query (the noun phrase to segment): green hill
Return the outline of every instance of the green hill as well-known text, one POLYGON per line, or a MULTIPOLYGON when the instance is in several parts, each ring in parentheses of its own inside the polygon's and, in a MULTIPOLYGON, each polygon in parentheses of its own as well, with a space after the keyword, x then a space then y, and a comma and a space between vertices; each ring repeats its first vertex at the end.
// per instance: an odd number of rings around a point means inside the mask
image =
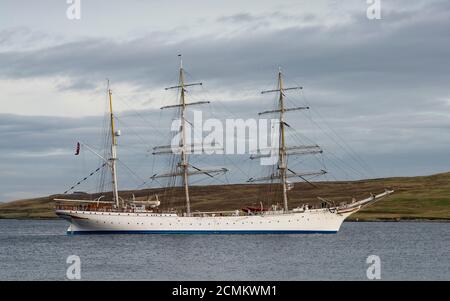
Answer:
MULTIPOLYGON (((450 220, 450 173, 443 173, 429 176, 387 178, 356 181, 326 182, 316 182, 317 189, 305 183, 298 183, 289 193, 291 208, 304 203, 314 204, 320 202, 316 196, 323 197, 336 202, 349 201, 352 197, 359 198, 368 197, 371 192, 376 193, 382 192, 387 187, 395 189, 395 194, 372 205, 351 216, 350 220, 370 221, 385 220, 410 220, 414 219, 435 220, 450 220)), ((191 196, 192 210, 232 210, 249 206, 259 206, 259 202, 267 198, 269 185, 250 185, 241 184, 237 185, 195 186, 190 188, 191 196)), ((21 200, 0 204, 0 218, 34 219, 43 218, 55 218, 53 198, 58 197, 58 195, 31 199, 21 200)), ((179 208, 183 207, 183 194, 179 191, 172 192, 170 202, 162 189, 145 189, 147 190, 127 191, 120 192, 122 197, 132 197, 133 193, 138 200, 157 193, 166 207, 179 208)), ((99 195, 88 195, 84 198, 94 198, 99 195)), ((276 191, 271 194, 276 195, 280 191, 276 191)), ((73 194, 68 197, 75 197, 73 194)))

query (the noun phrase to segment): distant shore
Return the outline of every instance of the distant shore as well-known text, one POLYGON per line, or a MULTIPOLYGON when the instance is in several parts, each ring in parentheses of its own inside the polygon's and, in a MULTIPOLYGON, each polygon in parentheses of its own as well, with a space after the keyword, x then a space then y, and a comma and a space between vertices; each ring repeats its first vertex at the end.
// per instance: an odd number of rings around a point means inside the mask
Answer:
POLYGON ((348 219, 344 221, 347 222, 356 222, 354 223, 361 222, 416 222, 443 223, 450 223, 450 219, 394 219, 388 220, 390 219, 383 220, 379 219, 371 220, 360 220, 348 219))
MULTIPOLYGON (((381 193, 386 187, 396 190, 392 195, 375 203, 350 216, 346 221, 353 222, 386 222, 409 221, 432 222, 450 222, 450 173, 442 173, 428 176, 400 177, 352 181, 315 182, 316 188, 306 183, 296 183, 293 189, 289 191, 290 208, 294 208, 303 204, 319 205, 322 201, 317 198, 319 196, 337 204, 341 202, 349 202, 352 198, 359 199, 366 198, 372 193, 381 193)), ((260 206, 260 200, 275 199, 280 199, 274 186, 259 184, 230 184, 228 185, 192 186, 190 190, 191 194, 191 207, 193 211, 220 210, 233 210, 251 206, 260 206)), ((5 203, 0 203, 0 219, 58 219, 54 212, 55 205, 54 198, 62 197, 69 198, 79 198, 79 195, 54 195, 38 198, 21 200, 5 203)), ((136 200, 145 200, 148 196, 160 195, 162 209, 171 208, 183 211, 184 205, 184 195, 181 190, 171 194, 171 199, 164 199, 164 189, 149 189, 121 191, 120 195, 124 198, 130 198, 134 196, 136 200)), ((89 199, 94 199, 104 194, 106 200, 111 193, 102 194, 88 194, 84 196, 89 199)), ((267 207, 271 205, 266 201, 263 205, 267 207)))

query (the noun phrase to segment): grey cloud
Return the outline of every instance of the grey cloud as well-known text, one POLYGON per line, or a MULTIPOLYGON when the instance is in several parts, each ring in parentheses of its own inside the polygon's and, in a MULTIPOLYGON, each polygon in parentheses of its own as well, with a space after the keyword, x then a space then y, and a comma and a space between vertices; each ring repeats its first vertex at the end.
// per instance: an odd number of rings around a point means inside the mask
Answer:
MULTIPOLYGON (((366 20, 364 12, 354 16, 348 22, 331 27, 316 25, 293 26, 281 29, 253 30, 251 26, 266 20, 270 22, 283 16, 242 14, 220 17, 218 23, 250 24, 249 28, 234 35, 210 35, 167 41, 159 34, 119 41, 102 38, 90 38, 27 51, 9 50, 0 53, 0 78, 12 79, 59 76, 69 76, 70 84, 58 88, 71 90, 92 89, 107 77, 116 82, 124 82, 146 90, 172 83, 177 69, 176 54, 180 51, 185 55, 185 67, 197 79, 201 79, 210 90, 216 115, 226 117, 256 117, 256 112, 270 106, 272 98, 259 95, 259 90, 272 87, 277 66, 281 65, 286 74, 286 84, 302 84, 305 88, 303 94, 289 94, 288 99, 291 105, 309 103, 313 112, 289 116, 291 124, 345 162, 353 162, 348 154, 343 153, 332 139, 334 128, 375 170, 375 176, 410 175, 442 171, 448 164, 448 142, 450 138, 450 94, 448 89, 450 58, 450 3, 446 1, 428 1, 418 8, 396 8, 387 11, 379 21, 366 20), (328 134, 319 133, 317 126, 323 127, 328 134), (319 111, 324 120, 315 115, 314 111, 319 111)), ((102 117, 86 117, 75 119, 2 115, 0 121, 1 170, 16 172, 0 173, 1 200, 7 198, 6 193, 31 190, 30 182, 36 194, 54 192, 75 180, 76 169, 72 160, 73 144, 79 138, 98 146, 101 129, 102 117), (21 151, 49 153, 57 149, 67 150, 67 155, 54 155, 48 158, 21 157, 21 151), (42 178, 43 173, 55 178, 54 183, 42 178)), ((139 170, 140 177, 150 175, 152 162, 145 150, 151 145, 162 143, 165 125, 158 123, 159 111, 142 111, 150 122, 142 126, 131 112, 122 112, 125 123, 133 128, 141 138, 136 137, 125 129, 120 152, 126 162, 139 170)), ((11 39, 11 33, 0 32, 0 40, 11 39)), ((304 20, 313 21, 321 16, 304 16, 304 20)), ((235 179, 241 179, 245 176, 236 171, 235 179)), ((242 158, 234 158, 235 162, 247 162, 242 158)), ((132 183, 123 183, 130 188, 132 183)))
MULTIPOLYGON (((424 34, 438 30, 448 36, 449 33, 440 27, 439 21, 434 17, 425 21, 409 24, 408 28, 388 35, 374 36, 374 32, 384 33, 383 27, 389 27, 395 20, 386 19, 377 23, 365 20, 331 29, 326 29, 318 26, 309 28, 291 28, 273 32, 233 37, 229 39, 215 39, 211 37, 202 37, 197 39, 182 41, 174 45, 161 44, 157 45, 151 43, 152 36, 120 43, 101 39, 86 40, 48 48, 33 52, 11 52, 2 54, 4 65, 3 74, 20 77, 58 74, 67 72, 80 76, 81 72, 98 72, 103 71, 117 73, 124 71, 130 72, 133 80, 133 73, 139 77, 144 74, 139 72, 143 68, 149 71, 156 63, 158 70, 168 69, 163 67, 178 49, 185 49, 194 56, 190 65, 203 68, 215 61, 217 67, 224 67, 224 62, 239 64, 248 67, 261 59, 261 55, 266 55, 272 58, 280 57, 290 62, 295 62, 293 55, 297 55, 299 60, 321 57, 326 60, 323 64, 315 64, 318 73, 327 68, 344 71, 351 69, 367 70, 374 65, 373 52, 384 54, 394 46, 403 47, 411 46, 404 43, 405 39, 418 44, 417 38, 440 41, 436 37, 424 34), (351 49, 358 54, 346 57, 342 63, 335 59, 351 49), (419 34, 411 35, 409 31, 420 30, 419 34), (233 60, 226 60, 231 56, 233 60), (334 68, 337 64, 340 68, 334 68)), ((146 77, 156 77, 154 73, 148 72, 146 77)), ((250 72, 254 72, 251 68, 241 69, 250 72)), ((214 76, 215 71, 210 71, 209 75, 214 76)), ((308 65, 306 69, 315 70, 308 65)), ((409 49, 414 52, 414 48, 409 49)))
MULTIPOLYGON (((185 54, 187 66, 196 77, 207 79, 218 86, 220 81, 223 85, 241 83, 252 87, 268 79, 278 65, 285 66, 286 72, 294 78, 303 78, 315 83, 319 81, 330 88, 343 87, 350 81, 359 85, 352 85, 352 89, 365 89, 372 85, 382 85, 384 89, 392 89, 422 82, 432 86, 437 81, 442 82, 448 78, 445 66, 448 61, 449 33, 444 25, 449 15, 438 6, 426 14, 434 17, 413 19, 405 25, 396 27, 397 19, 388 15, 382 21, 370 21, 361 16, 355 17, 353 22, 331 28, 317 26, 297 27, 253 33, 249 32, 228 38, 200 37, 169 44, 164 42, 152 43, 152 35, 123 42, 101 39, 89 39, 46 48, 36 51, 11 51, 0 54, 0 74, 4 77, 22 78, 44 76, 71 76, 75 83, 72 88, 91 88, 87 83, 103 81, 106 76, 143 87, 166 83, 172 76, 176 67, 175 55, 180 49, 185 54)), ((242 14, 239 18, 252 19, 251 15, 242 14)))
POLYGON ((220 22, 225 22, 240 23, 245 22, 243 23, 249 22, 253 22, 258 21, 262 19, 264 19, 264 17, 259 17, 252 15, 248 13, 238 13, 240 14, 236 14, 228 16, 223 16, 217 19, 220 22))

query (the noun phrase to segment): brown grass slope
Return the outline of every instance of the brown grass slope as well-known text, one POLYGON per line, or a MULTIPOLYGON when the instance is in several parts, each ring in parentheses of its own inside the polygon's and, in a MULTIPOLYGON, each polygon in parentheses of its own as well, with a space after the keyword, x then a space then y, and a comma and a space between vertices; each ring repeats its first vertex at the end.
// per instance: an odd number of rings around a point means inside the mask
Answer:
MULTIPOLYGON (((409 220, 413 219, 436 220, 450 220, 450 172, 428 176, 387 178, 356 181, 328 182, 316 182, 317 189, 305 183, 298 183, 289 193, 291 208, 304 203, 312 204, 320 202, 316 196, 320 196, 336 202, 349 201, 353 197, 358 198, 364 198, 369 196, 371 192, 376 193, 382 192, 387 187, 392 188, 396 191, 393 195, 370 206, 351 216, 350 220, 370 221, 385 220, 409 220)), ((241 184, 237 185, 198 186, 190 187, 192 210, 232 210, 249 206, 258 206, 261 200, 266 206, 269 201, 267 196, 271 195, 270 199, 279 196, 279 189, 265 185, 250 185, 241 184), (274 190, 268 195, 270 189, 274 190)), ((15 201, 8 203, 0 204, 0 218, 15 218, 20 219, 33 218, 55 218, 53 198, 58 197, 58 194, 46 197, 15 201)), ((137 199, 144 199, 148 196, 157 193, 162 201, 166 208, 183 208, 183 195, 181 191, 175 191, 171 193, 171 198, 160 189, 148 190, 124 191, 120 194, 126 198, 135 195, 137 199)), ((86 198, 94 198, 98 195, 90 195, 86 198)))

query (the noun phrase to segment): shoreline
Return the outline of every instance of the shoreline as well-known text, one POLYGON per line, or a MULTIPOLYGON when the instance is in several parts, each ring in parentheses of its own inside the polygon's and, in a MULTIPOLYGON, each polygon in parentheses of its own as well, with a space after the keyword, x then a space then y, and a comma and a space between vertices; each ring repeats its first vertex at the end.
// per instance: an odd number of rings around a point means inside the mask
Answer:
MULTIPOLYGON (((409 221, 420 222, 450 222, 450 173, 443 173, 428 176, 400 177, 351 181, 335 181, 315 182, 316 188, 312 188, 306 183, 298 182, 290 192, 290 207, 300 206, 306 203, 315 206, 320 206, 320 200, 316 196, 326 196, 327 200, 337 204, 347 202, 353 198, 362 199, 375 192, 381 192, 387 187, 394 189, 395 193, 361 210, 347 218, 346 222, 405 222, 409 221)), ((272 186, 265 184, 229 184, 227 185, 217 185, 191 186, 192 197, 195 201, 192 206, 192 210, 205 211, 211 210, 216 211, 258 206, 261 204, 259 196, 272 186)), ((0 203, 0 219, 30 219, 34 220, 59 218, 54 214, 55 204, 54 199, 61 196, 54 194, 36 198, 19 200, 7 203, 0 203)), ((124 190, 119 192, 123 198, 130 198, 134 197, 138 200, 145 200, 150 196, 163 194, 163 190, 159 188, 149 188, 137 190, 124 190)), ((184 207, 184 195, 178 190, 161 202, 167 207, 174 208, 180 210, 184 207)), ((109 191, 101 194, 90 194, 85 196, 86 199, 94 199, 102 195, 108 198, 112 195, 109 191)), ((64 197, 74 198, 79 196, 73 194, 64 197)), ((271 197, 276 198, 276 194, 271 197)))
POLYGON ((359 222, 420 222, 439 223, 450 223, 450 219, 410 219, 407 218, 403 219, 389 219, 369 220, 345 220, 344 222, 358 223, 359 222))

